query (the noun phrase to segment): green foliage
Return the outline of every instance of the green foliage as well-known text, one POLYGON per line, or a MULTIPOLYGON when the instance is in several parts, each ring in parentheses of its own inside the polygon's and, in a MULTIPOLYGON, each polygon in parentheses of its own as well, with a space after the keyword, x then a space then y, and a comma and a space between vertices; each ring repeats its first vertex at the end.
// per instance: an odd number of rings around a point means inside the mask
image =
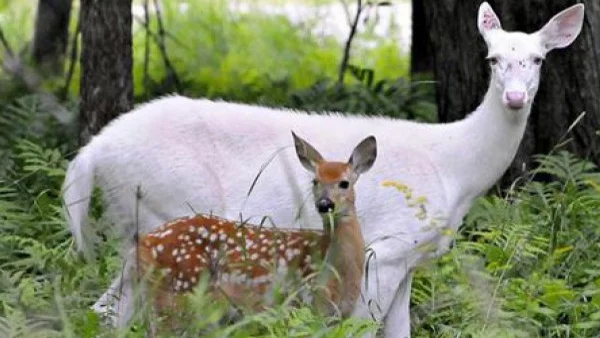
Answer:
MULTIPOLYGON (((291 92, 309 87, 320 79, 336 77, 343 47, 331 37, 316 37, 310 33, 310 24, 300 28, 281 15, 265 15, 258 6, 248 2, 249 10, 245 12, 232 11, 228 1, 192 0, 184 13, 180 12, 180 5, 176 2, 166 2, 163 11, 167 53, 184 85, 184 92, 192 96, 202 96, 247 102, 285 105, 291 92)), ((374 48, 356 48, 353 52, 357 62, 388 78, 395 78, 408 75, 408 60, 395 42, 379 41, 374 48)), ((175 90, 174 84, 167 76, 163 58, 156 44, 151 43, 148 71, 151 82, 148 89, 151 96, 175 90)), ((144 93, 144 62, 146 31, 138 25, 134 34, 135 93, 144 93)), ((151 16, 151 28, 154 33, 158 31, 157 17, 151 16)))
POLYGON ((18 141, 25 138, 32 142, 51 148, 59 148, 62 152, 75 147, 76 141, 73 137, 75 129, 73 123, 73 113, 66 107, 56 103, 48 97, 43 95, 26 95, 8 103, 0 103, 0 180, 4 175, 8 175, 14 166, 17 159, 13 156, 17 151, 16 147, 21 145, 18 141))
POLYGON ((600 252, 598 248, 600 241, 600 176, 595 166, 566 152, 561 152, 552 156, 539 156, 540 167, 534 172, 548 174, 554 179, 551 183, 530 182, 508 194, 505 198, 490 196, 480 200, 471 210, 459 235, 454 249, 435 264, 420 270, 414 285, 413 295, 416 337, 450 337, 455 336, 492 337, 591 337, 600 335, 600 303, 597 296, 600 279, 600 252))
POLYGON ((437 120, 437 111, 435 106, 432 102, 431 86, 425 83, 411 82, 402 78, 392 81, 386 79, 375 81, 375 72, 371 69, 364 69, 354 66, 349 66, 349 72, 357 79, 351 84, 341 84, 326 80, 319 82, 307 90, 301 90, 292 94, 290 107, 310 111, 333 111, 354 113, 368 115, 381 115, 399 118, 432 122, 437 120))

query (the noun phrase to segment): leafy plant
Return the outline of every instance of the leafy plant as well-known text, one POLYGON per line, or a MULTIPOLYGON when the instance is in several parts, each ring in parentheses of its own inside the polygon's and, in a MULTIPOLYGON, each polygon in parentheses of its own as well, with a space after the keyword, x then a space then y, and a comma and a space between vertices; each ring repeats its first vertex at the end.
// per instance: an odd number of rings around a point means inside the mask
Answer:
POLYGON ((490 196, 480 200, 470 212, 451 252, 434 265, 419 271, 413 297, 417 336, 432 336, 441 337, 463 335, 478 337, 589 337, 600 335, 600 303, 597 299, 600 272, 598 244, 600 239, 599 215, 600 211, 600 176, 595 166, 564 151, 551 156, 540 156, 537 160, 540 166, 536 171, 550 175, 554 180, 549 183, 531 182, 511 192, 504 198, 490 196))
POLYGON ((375 81, 375 74, 373 70, 350 65, 348 69, 355 78, 356 82, 349 84, 341 84, 325 79, 306 90, 301 90, 292 94, 290 107, 311 111, 323 111, 346 112, 370 115, 380 115, 398 118, 431 122, 436 121, 437 111, 433 102, 431 87, 427 83, 417 82, 412 83, 404 78, 393 80, 384 79, 375 81))

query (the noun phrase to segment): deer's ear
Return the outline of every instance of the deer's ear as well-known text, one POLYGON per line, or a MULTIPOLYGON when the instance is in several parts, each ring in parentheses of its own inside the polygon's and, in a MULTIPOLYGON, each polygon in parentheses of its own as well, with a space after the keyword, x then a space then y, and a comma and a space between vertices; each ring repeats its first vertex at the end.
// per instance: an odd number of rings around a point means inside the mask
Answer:
POLYGON ((298 157, 300 161, 304 168, 311 172, 315 172, 317 164, 323 160, 323 159, 320 153, 306 141, 299 137, 292 131, 292 135, 294 140, 295 148, 298 157))
POLYGON ((484 38, 487 42, 487 35, 490 31, 502 29, 500 21, 498 17, 491 7, 488 2, 483 2, 480 6, 478 12, 478 28, 480 33, 484 38))
POLYGON ((359 143, 354 150, 348 162, 352 168, 357 174, 361 174, 369 170, 373 165, 377 156, 377 145, 376 140, 374 136, 369 136, 359 143))
POLYGON ((577 37, 581 32, 584 16, 584 4, 577 4, 562 11, 549 20, 545 26, 536 33, 540 36, 541 43, 546 52, 556 48, 563 48, 569 46, 577 37))

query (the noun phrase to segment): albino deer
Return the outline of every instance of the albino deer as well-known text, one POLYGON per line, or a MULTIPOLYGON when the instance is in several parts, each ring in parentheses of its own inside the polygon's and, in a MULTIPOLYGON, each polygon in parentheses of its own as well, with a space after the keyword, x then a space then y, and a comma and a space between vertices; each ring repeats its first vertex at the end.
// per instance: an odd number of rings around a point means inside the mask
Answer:
POLYGON ((150 271, 156 271, 159 278, 151 278, 150 289, 158 291, 156 302, 158 312, 174 307, 179 296, 192 290, 199 282, 201 274, 207 273, 218 297, 222 291, 234 304, 255 307, 262 305, 263 296, 271 289, 274 280, 273 273, 283 270, 285 275, 304 278, 313 277, 317 272, 315 263, 325 261, 327 267, 320 271, 316 281, 325 283, 317 292, 319 303, 327 309, 334 305, 333 310, 338 311, 346 318, 351 312, 359 295, 364 261, 364 243, 354 204, 354 185, 360 175, 370 169, 376 158, 376 140, 372 136, 365 139, 356 147, 347 163, 326 161, 310 144, 293 134, 296 151, 302 165, 314 175, 313 192, 316 208, 322 216, 323 231, 292 229, 276 229, 229 221, 215 216, 199 215, 177 219, 166 224, 141 239, 136 250, 131 251, 138 254, 140 271, 143 277, 150 271))
MULTIPOLYGON (((377 138, 380 157, 367 178, 357 184, 357 206, 366 242, 373 254, 368 262, 368 276, 353 316, 383 320, 385 337, 410 337, 409 305, 413 266, 448 250, 452 231, 456 231, 476 198, 484 193, 501 177, 512 161, 522 138, 538 86, 542 60, 551 49, 568 47, 581 31, 585 6, 578 4, 560 12, 538 31, 531 34, 504 31, 493 9, 485 2, 479 7, 478 28, 487 45, 491 76, 489 87, 479 107, 463 120, 446 124, 425 124, 379 117, 347 116, 340 114, 306 114, 288 110, 173 96, 150 102, 116 119, 84 147, 70 165, 66 176, 64 196, 71 229, 79 248, 83 249, 89 198, 95 183, 102 187, 107 205, 107 215, 115 220, 125 239, 124 250, 134 247, 135 224, 141 224, 143 233, 151 231, 153 226, 183 215, 193 214, 191 209, 206 210, 231 218, 242 213, 246 216, 270 216, 276 224, 317 224, 319 215, 311 208, 300 208, 303 198, 301 189, 311 178, 291 164, 294 153, 281 147, 289 144, 287 130, 293 129, 311 139, 335 149, 360 140, 366 131, 377 138), (419 207, 426 212, 422 218, 395 190, 380 186, 383 180, 399 181, 411 188, 415 196, 424 196, 427 202, 419 207), (134 198, 139 185, 144 195, 139 201, 134 198), (435 247, 435 252, 424 251, 423 247, 435 247)), ((117 325, 124 325, 131 314, 131 282, 125 276, 117 279, 93 307, 99 312, 116 311, 117 325), (115 296, 119 297, 116 310, 110 302, 115 296)))

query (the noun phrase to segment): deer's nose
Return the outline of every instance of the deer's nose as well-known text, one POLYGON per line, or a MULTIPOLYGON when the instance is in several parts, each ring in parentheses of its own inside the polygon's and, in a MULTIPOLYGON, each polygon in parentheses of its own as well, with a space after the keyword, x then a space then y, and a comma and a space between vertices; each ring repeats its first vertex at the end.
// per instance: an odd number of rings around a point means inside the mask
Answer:
POLYGON ((506 95, 506 101, 509 108, 514 109, 518 109, 522 108, 525 104, 525 98, 526 96, 524 92, 520 91, 507 91, 505 97, 506 95))
POLYGON ((322 198, 316 202, 316 206, 320 214, 321 213, 325 213, 332 212, 334 209, 335 205, 333 201, 328 198, 322 198))

